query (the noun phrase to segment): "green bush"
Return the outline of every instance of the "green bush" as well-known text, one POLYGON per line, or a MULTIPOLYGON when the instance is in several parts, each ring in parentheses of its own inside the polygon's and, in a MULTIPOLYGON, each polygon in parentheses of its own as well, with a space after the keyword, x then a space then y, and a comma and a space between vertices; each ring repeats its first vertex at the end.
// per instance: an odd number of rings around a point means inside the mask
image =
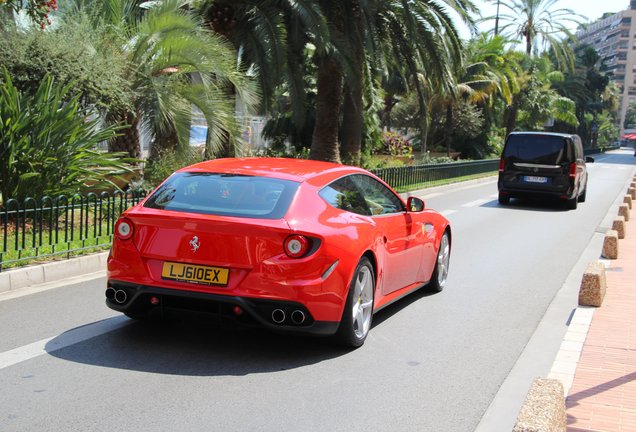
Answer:
POLYGON ((56 84, 50 76, 46 76, 32 95, 23 94, 15 88, 6 69, 4 69, 4 78, 0 88, 0 171, 0 192, 4 201, 10 198, 21 200, 28 196, 36 198, 46 195, 53 196, 103 187, 116 187, 109 178, 132 172, 131 160, 122 158, 121 154, 105 153, 97 149, 98 145, 116 135, 117 127, 106 127, 99 129, 99 120, 88 120, 88 113, 81 111, 79 103, 80 95, 70 96, 69 87, 56 84))

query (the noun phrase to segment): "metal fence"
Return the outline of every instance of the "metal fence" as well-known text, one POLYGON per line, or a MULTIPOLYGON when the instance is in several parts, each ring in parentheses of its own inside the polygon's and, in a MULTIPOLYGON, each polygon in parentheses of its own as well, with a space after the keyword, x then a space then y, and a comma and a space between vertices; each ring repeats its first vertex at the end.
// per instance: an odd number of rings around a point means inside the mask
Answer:
POLYGON ((402 192, 408 189, 419 189, 434 186, 443 183, 447 183, 452 179, 460 179, 468 176, 472 176, 498 171, 499 159, 465 162, 428 165, 423 165, 389 168, 376 169, 371 171, 376 175, 397 190, 402 192))
POLYGON ((38 200, 28 197, 21 203, 14 199, 9 199, 0 210, 0 270, 8 266, 17 265, 36 258, 63 256, 70 257, 73 253, 110 247, 115 221, 124 210, 137 203, 146 195, 145 190, 109 193, 104 192, 100 194, 90 193, 84 196, 77 194, 70 197, 64 196, 53 198, 46 196, 38 200))

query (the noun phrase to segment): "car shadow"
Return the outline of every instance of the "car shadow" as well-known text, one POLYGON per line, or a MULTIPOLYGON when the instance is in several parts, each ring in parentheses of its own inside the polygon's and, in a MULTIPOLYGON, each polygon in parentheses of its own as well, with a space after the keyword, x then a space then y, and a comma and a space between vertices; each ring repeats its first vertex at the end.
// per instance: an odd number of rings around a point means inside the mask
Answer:
POLYGON ((547 212, 553 213, 556 212, 565 212, 569 211, 564 202, 553 200, 539 200, 523 198, 512 198, 508 205, 503 205, 498 202, 498 200, 494 200, 484 203, 479 207, 488 208, 497 208, 511 210, 524 211, 547 212))
MULTIPOLYGON (((264 328, 244 326, 233 322, 228 322, 203 315, 177 314, 164 321, 137 321, 118 316, 67 331, 47 343, 45 349, 49 355, 63 360, 95 366, 169 375, 202 376, 241 376, 258 373, 268 373, 293 369, 317 363, 349 354, 353 349, 337 345, 328 338, 274 333, 264 328), (95 330, 96 336, 77 341, 77 334, 88 329, 89 334, 92 326, 95 330)), ((377 327, 408 306, 435 293, 423 287, 374 314, 372 327, 377 327)))
POLYGON ((64 347, 64 333, 48 342, 45 348, 48 354, 57 358, 73 362, 103 367, 170 375, 201 376, 241 376, 258 373, 268 373, 297 368, 349 354, 352 350, 333 344, 326 338, 276 334, 264 329, 239 326, 197 317, 182 317, 166 322, 139 322, 126 319, 120 316, 89 325, 96 326, 103 323, 122 321, 122 325, 115 329, 64 347))

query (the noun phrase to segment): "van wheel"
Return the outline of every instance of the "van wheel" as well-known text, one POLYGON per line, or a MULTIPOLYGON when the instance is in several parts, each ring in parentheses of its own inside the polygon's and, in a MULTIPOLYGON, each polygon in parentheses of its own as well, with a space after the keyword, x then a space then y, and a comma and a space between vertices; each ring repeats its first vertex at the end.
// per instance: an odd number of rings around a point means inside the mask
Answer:
POLYGON ((504 205, 508 205, 510 201, 510 196, 499 193, 498 198, 498 200, 499 204, 504 205))
POLYGON ((586 201, 587 185, 586 185, 584 190, 583 191, 579 196, 577 201, 582 203, 586 201))
POLYGON ((578 197, 575 197, 575 198, 567 200, 567 208, 571 210, 573 210, 577 208, 578 202, 578 197))

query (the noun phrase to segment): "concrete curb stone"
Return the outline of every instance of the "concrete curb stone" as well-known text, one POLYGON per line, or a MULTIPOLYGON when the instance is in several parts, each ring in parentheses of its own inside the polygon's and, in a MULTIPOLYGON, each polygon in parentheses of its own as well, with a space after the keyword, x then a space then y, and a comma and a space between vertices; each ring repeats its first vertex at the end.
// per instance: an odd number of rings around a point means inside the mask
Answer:
POLYGON ((72 277, 95 272, 106 269, 106 265, 108 252, 101 252, 65 260, 33 265, 4 271, 0 274, 0 293, 11 291, 35 285, 52 282, 72 277))

